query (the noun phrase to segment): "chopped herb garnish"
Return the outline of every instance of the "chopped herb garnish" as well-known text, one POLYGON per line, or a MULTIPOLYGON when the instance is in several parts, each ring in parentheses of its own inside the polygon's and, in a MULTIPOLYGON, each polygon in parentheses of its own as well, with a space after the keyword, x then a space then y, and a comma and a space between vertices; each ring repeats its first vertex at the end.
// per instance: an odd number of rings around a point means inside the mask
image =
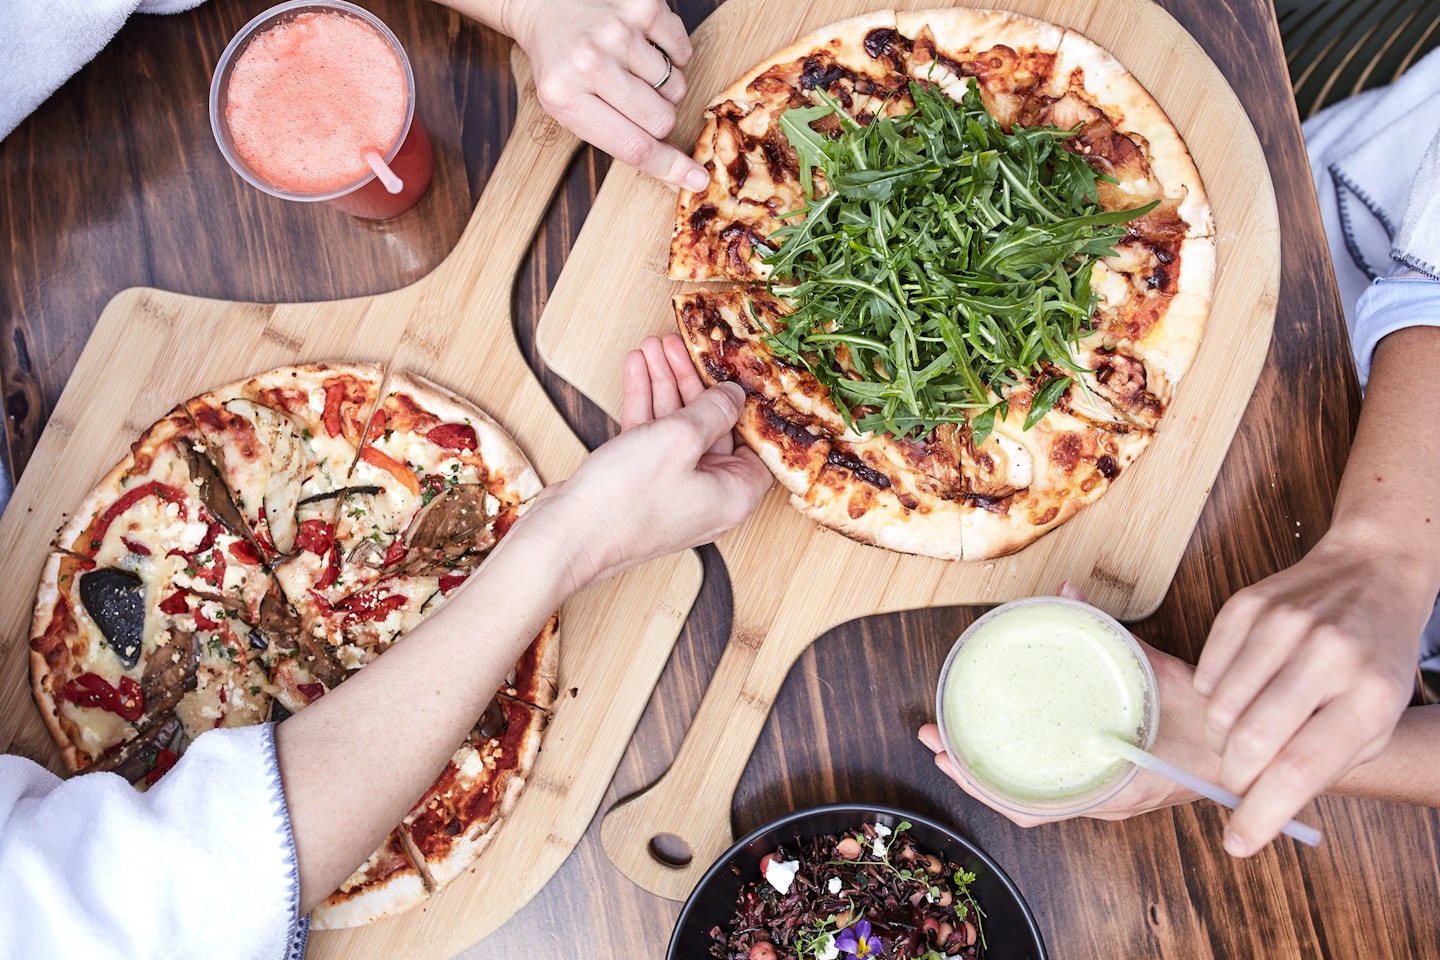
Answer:
POLYGON ((1099 208, 1096 169, 1064 146, 1077 132, 1048 126, 1005 130, 986 112, 973 79, 959 104, 925 84, 911 84, 915 109, 861 126, 833 104, 787 110, 779 124, 798 154, 802 181, 809 188, 812 168, 822 173, 829 192, 808 198, 800 221, 783 226, 770 236, 781 246, 764 261, 772 268, 770 291, 799 305, 767 339, 779 357, 807 367, 828 389, 845 418, 860 429, 921 436, 941 423, 963 423, 969 414, 977 446, 1008 411, 1005 390, 1053 369, 1030 402, 1027 429, 1055 404, 1082 370, 1071 348, 1091 327, 1096 298, 1090 287, 1092 266, 1125 236, 1124 223, 1154 208, 1154 204, 1109 213, 1099 208), (833 113, 842 131, 832 140, 810 126, 833 113))

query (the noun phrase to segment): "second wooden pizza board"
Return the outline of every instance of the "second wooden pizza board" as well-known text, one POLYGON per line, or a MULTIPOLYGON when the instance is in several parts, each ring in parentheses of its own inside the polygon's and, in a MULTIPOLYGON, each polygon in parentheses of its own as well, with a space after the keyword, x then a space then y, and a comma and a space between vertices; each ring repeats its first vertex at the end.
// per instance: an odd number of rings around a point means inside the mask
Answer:
MULTIPOLYGON (((1076 29, 1112 51, 1160 102, 1190 147, 1212 201, 1217 232, 1217 283, 1204 343, 1149 449, 1098 503, 1015 556, 987 562, 949 562, 909 556, 855 543, 802 517, 777 484, 750 520, 717 542, 734 584, 733 634, 671 769, 650 789, 610 810, 602 825, 602 842, 615 865, 645 890, 682 900, 730 841, 731 798, 775 697, 794 661, 815 638, 834 626, 865 615, 938 605, 989 604, 1054 591, 1063 578, 1074 582, 1098 605, 1122 619, 1142 619, 1160 605, 1264 363, 1273 324, 1280 269, 1278 216, 1265 158, 1246 114, 1218 69, 1177 22, 1148 0, 1014 0, 949 4, 939 0, 729 0, 697 30, 674 142, 694 143, 705 106, 744 71, 784 45, 830 23, 889 6, 909 11, 951 5, 1000 6, 1076 29), (682 866, 656 856, 654 838, 679 837, 694 855, 682 866)), ((644 336, 676 329, 670 296, 701 285, 671 282, 666 274, 675 195, 649 179, 617 166, 605 181, 539 324, 537 339, 546 364, 614 415, 621 400, 615 374, 625 350, 644 336)))
MULTIPOLYGON (((378 360, 428 377, 483 406, 514 436, 548 483, 568 476, 586 454, 525 364, 514 337, 510 306, 514 276, 578 142, 539 109, 527 65, 516 59, 520 93, 515 127, 460 242, 443 264, 421 281, 395 293, 331 303, 264 305, 205 300, 151 289, 124 290, 106 306, 0 523, 0 552, 7 570, 0 593, 0 746, 63 772, 63 765, 29 693, 28 641, 36 580, 64 511, 73 508, 147 426, 185 398, 246 375, 284 364, 325 359, 378 360)), ((363 928, 312 933, 309 957, 446 959, 483 938, 533 897, 570 853, 588 827, 699 590, 702 569, 693 551, 684 551, 593 587, 563 606, 561 625, 561 695, 524 793, 476 866, 420 909, 363 928)))

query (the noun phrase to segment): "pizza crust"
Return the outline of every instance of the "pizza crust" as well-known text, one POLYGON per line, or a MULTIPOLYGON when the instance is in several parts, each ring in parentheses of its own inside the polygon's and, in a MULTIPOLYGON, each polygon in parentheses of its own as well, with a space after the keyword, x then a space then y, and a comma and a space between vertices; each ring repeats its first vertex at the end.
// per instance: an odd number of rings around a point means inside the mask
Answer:
POLYGON ((57 692, 73 671, 61 668, 74 661, 65 643, 37 645, 47 635, 62 599, 68 608, 68 601, 60 589, 58 581, 63 555, 51 552, 42 571, 32 620, 30 654, 32 693, 47 728, 60 750, 67 769, 73 774, 90 762, 91 758, 75 745, 75 739, 60 718, 60 702, 57 692))
POLYGON ((507 719, 504 732, 489 738, 477 727, 457 751, 441 777, 407 815, 400 828, 417 863, 433 888, 443 887, 468 869, 484 850, 516 805, 539 750, 542 733, 549 720, 549 714, 535 707, 501 696, 494 701, 507 719))
POLYGON ((1170 302, 1163 323, 1135 344, 1136 355, 1160 369, 1172 385, 1178 382, 1193 363, 1201 344, 1212 301, 1216 263, 1216 239, 1210 236, 1187 238, 1181 245, 1178 289, 1170 302))
POLYGON ((437 416, 442 423, 464 422, 475 428, 479 446, 472 456, 480 458, 491 473, 503 477, 509 494, 500 498, 507 503, 517 503, 528 500, 538 494, 543 486, 531 462, 511 435, 484 410, 432 381, 407 371, 396 371, 390 377, 380 403, 382 408, 389 397, 400 394, 409 394, 416 398, 424 410, 437 416))
POLYGON ((1108 51, 1082 34, 1068 30, 1061 42, 1047 93, 1058 98, 1068 92, 1078 92, 1104 114, 1119 132, 1142 139, 1150 166, 1164 196, 1179 201, 1179 214, 1189 226, 1187 237, 1212 236, 1214 225, 1206 192, 1189 150, 1168 116, 1141 83, 1108 51))
POLYGON ((960 101, 965 93, 969 76, 974 75, 987 110, 1007 126, 1018 118, 1026 94, 1048 80, 1054 55, 1065 32, 1056 25, 1008 11, 955 8, 898 14, 897 29, 913 43, 907 66, 910 77, 935 82, 951 98, 960 101), (954 66, 969 66, 971 71, 957 71, 954 66))
POLYGON ((311 929, 324 930, 360 926, 408 911, 428 899, 430 892, 398 829, 391 832, 377 849, 338 889, 312 910, 311 915, 311 929))

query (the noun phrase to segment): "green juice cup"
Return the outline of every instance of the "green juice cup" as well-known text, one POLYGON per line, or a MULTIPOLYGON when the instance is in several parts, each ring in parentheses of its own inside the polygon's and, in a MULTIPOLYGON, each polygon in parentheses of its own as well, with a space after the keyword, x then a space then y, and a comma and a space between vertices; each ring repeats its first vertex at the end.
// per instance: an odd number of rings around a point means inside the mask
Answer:
POLYGON ((1094 809, 1118 793, 1134 775, 1136 767, 1115 752, 1112 737, 1148 750, 1158 730, 1158 687, 1146 656, 1129 632, 1109 615, 1087 604, 1059 597, 1034 597, 1002 605, 982 616, 959 637, 942 667, 937 688, 937 719, 946 752, 969 788, 996 806, 1035 818, 1065 818, 1094 809))

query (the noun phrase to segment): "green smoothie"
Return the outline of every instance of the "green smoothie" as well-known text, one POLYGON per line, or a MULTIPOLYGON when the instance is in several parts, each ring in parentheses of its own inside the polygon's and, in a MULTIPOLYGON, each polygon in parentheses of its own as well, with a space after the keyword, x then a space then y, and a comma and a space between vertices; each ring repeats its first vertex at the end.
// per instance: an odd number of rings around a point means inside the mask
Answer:
POLYGON ((1000 610, 965 639, 951 662, 942 693, 944 728, 951 747, 983 786, 1021 803, 1049 803, 1091 794, 1119 777, 1129 765, 1104 746, 1109 736, 1139 743, 1145 722, 1148 677, 1129 642, 1082 604, 1064 602, 1023 604, 1000 610))

